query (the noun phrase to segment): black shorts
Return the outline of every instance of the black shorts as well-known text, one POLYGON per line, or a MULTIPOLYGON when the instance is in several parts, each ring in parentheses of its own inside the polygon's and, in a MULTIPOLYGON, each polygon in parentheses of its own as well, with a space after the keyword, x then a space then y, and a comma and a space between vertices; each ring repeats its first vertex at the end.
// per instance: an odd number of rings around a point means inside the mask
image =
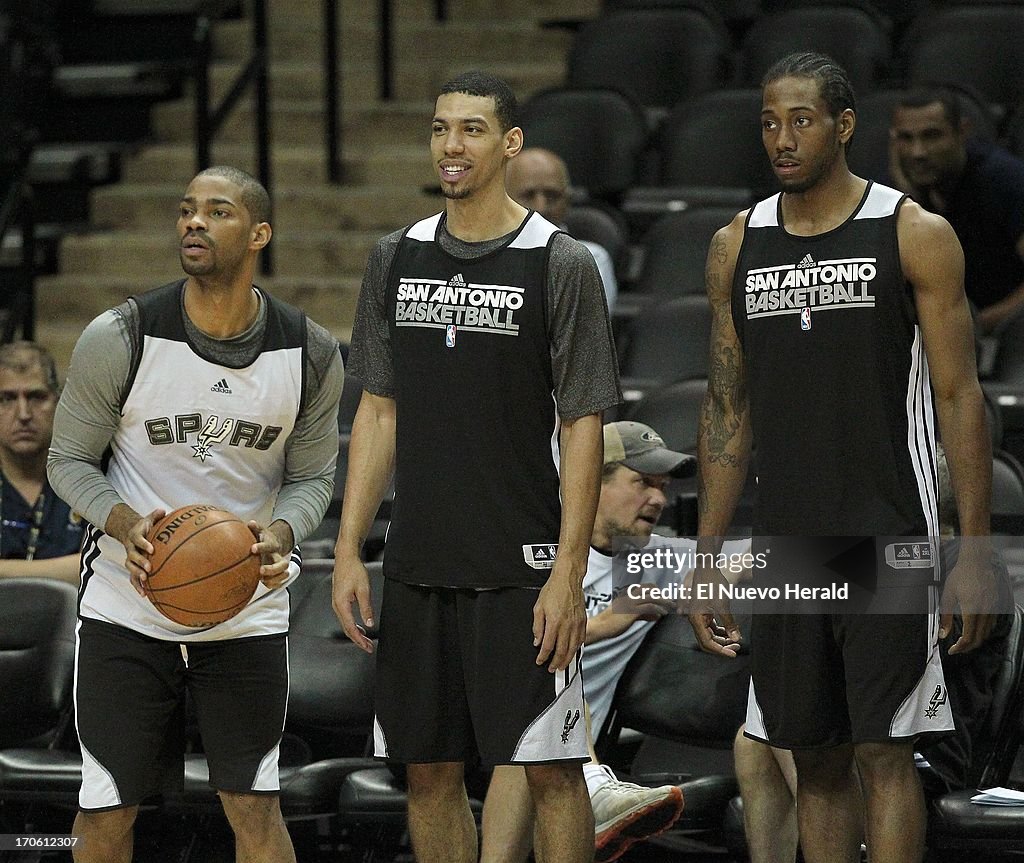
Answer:
POLYGON ((580 651, 564 671, 553 673, 535 663, 539 649, 533 646, 532 621, 538 590, 514 587, 483 590, 425 587, 385 579, 376 672, 375 755, 397 762, 472 762, 478 757, 483 765, 588 760, 580 651))
POLYGON ((278 793, 278 753, 287 707, 288 685, 287 635, 279 635, 219 641, 180 643, 154 639, 128 629, 84 618, 78 626, 75 689, 76 723, 83 756, 83 782, 78 803, 83 810, 103 810, 139 804, 146 796, 182 788, 186 690, 192 700, 210 771, 210 784, 218 790, 242 793, 278 793))
POLYGON ((914 739, 922 735, 947 733, 954 727, 937 643, 938 615, 914 614, 754 614, 751 627, 751 677, 746 724, 747 735, 781 748, 826 748, 844 743, 881 742, 914 739))

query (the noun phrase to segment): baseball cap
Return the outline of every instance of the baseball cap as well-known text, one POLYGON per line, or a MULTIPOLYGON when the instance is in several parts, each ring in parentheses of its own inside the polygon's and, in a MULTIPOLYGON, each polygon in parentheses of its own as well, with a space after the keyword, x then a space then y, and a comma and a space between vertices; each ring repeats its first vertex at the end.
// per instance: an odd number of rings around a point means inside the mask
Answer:
POLYGON ((696 457, 668 449, 660 435, 647 425, 630 421, 618 421, 604 425, 604 464, 621 463, 635 471, 647 474, 667 474, 677 477, 691 476, 696 471, 696 457))

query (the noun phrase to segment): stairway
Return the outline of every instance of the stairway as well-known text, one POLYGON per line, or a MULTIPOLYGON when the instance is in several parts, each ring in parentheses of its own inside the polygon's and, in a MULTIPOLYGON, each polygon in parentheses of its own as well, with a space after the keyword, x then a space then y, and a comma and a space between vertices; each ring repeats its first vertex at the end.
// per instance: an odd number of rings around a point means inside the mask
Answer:
MULTIPOLYGON (((321 0, 268 0, 275 275, 257 280, 281 298, 300 306, 344 341, 349 337, 362 271, 376 238, 441 208, 427 150, 430 111, 439 84, 461 70, 480 67, 508 78, 522 100, 538 89, 562 83, 571 32, 540 27, 542 20, 594 17, 601 0, 450 0, 447 23, 435 22, 433 0, 394 0, 394 100, 378 100, 376 2, 340 2, 343 186, 327 184, 323 122, 321 0)), ((91 230, 63 238, 58 274, 37 281, 37 338, 52 349, 64 369, 78 335, 91 318, 130 295, 180 277, 174 225, 178 200, 193 172, 192 99, 187 97, 155 106, 155 139, 125 160, 121 182, 94 189, 91 202, 91 230)), ((213 149, 213 162, 231 164, 256 173, 251 100, 243 100, 221 131, 213 149)), ((214 36, 217 60, 211 75, 215 101, 230 85, 250 45, 248 20, 219 22, 214 36)))

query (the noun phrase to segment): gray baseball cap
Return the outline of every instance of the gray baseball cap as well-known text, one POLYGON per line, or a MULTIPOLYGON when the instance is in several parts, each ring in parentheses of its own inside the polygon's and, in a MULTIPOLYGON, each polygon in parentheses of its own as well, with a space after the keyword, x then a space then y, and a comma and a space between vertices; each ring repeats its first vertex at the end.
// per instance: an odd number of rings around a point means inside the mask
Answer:
POLYGON ((604 425, 604 464, 621 463, 637 472, 656 475, 667 474, 676 477, 691 476, 696 470, 695 456, 668 449, 660 435, 647 425, 629 421, 618 421, 604 425))

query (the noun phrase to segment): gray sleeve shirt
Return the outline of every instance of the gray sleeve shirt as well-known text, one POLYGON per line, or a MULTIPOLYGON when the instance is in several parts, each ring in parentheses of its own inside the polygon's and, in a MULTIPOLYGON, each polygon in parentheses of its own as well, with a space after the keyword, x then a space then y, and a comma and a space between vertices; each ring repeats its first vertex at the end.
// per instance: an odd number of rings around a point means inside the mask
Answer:
MULTIPOLYGON (((59 496, 91 523, 102 528, 114 506, 123 501, 101 470, 100 464, 120 422, 120 407, 126 394, 138 321, 137 307, 131 300, 98 316, 85 329, 74 350, 64 390, 57 407, 48 463, 48 479, 59 496)), ((307 333, 307 400, 285 445, 285 473, 272 518, 285 520, 291 527, 298 543, 317 528, 331 499, 335 464, 338 452, 337 414, 344 373, 336 340, 322 327, 308 320, 307 333)), ((211 339, 185 319, 188 334, 206 355, 236 367, 253 361, 261 346, 266 324, 265 301, 254 325, 238 336, 227 340, 211 339)))

